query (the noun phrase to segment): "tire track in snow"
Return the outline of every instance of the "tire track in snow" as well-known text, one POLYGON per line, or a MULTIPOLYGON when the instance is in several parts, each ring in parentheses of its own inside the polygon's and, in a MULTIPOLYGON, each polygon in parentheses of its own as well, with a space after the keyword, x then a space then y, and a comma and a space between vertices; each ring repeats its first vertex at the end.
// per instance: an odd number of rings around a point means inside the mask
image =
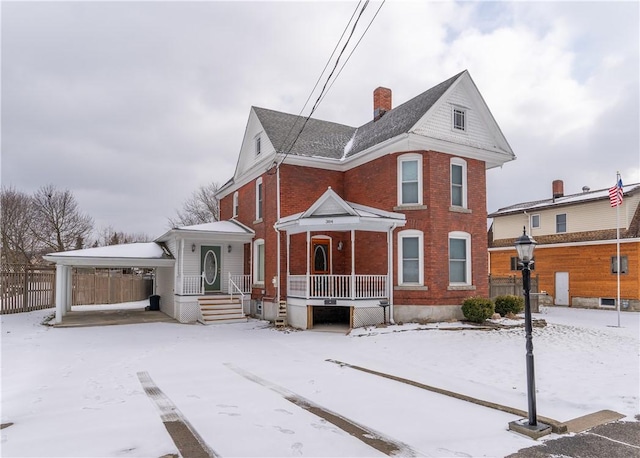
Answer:
POLYGON ((196 458, 217 458, 218 456, 206 443, 196 431, 173 403, 157 386, 153 381, 147 372, 138 372, 137 375, 144 390, 147 395, 159 411, 161 419, 172 439, 183 457, 196 458))
POLYGON ((230 363, 225 363, 224 365, 241 376, 251 381, 267 388, 281 395, 284 399, 313 414, 329 422, 373 448, 387 455, 395 455, 412 457, 420 455, 408 445, 388 437, 378 432, 329 410, 299 395, 234 365, 230 363))

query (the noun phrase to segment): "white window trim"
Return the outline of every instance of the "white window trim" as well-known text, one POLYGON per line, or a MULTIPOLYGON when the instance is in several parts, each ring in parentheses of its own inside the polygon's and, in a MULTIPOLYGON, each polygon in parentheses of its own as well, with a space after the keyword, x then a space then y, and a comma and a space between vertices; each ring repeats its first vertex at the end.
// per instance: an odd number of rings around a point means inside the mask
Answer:
POLYGON ((541 218, 540 214, 533 214, 531 215, 530 216, 530 225, 531 229, 536 229, 540 228, 541 224, 541 218), (538 225, 537 226, 533 224, 534 218, 537 217, 538 221, 538 225))
POLYGON ((256 181, 255 190, 255 215, 256 221, 261 221, 263 217, 263 209, 260 201, 259 192, 260 188, 262 192, 262 204, 264 204, 264 190, 262 177, 258 177, 256 181))
POLYGON ((558 234, 563 234, 568 232, 568 222, 567 213, 560 213, 555 215, 555 233, 558 234), (558 228, 558 217, 562 215, 564 215, 564 227, 565 225, 564 231, 559 231, 558 228))
POLYGON ((238 191, 235 191, 233 195, 233 208, 232 213, 233 213, 232 217, 236 217, 238 216, 239 202, 239 195, 238 191))
POLYGON ((452 167, 455 165, 462 167, 462 206, 454 206, 460 208, 468 208, 467 195, 467 162, 463 159, 455 157, 450 159, 450 198, 451 206, 454 207, 452 200, 452 189, 453 185, 452 180, 452 167))
POLYGON ((398 262, 398 286, 424 286, 424 233, 418 230, 410 229, 398 232, 397 244, 398 262), (403 264, 402 243, 404 238, 414 238, 418 237, 418 252, 419 256, 418 260, 419 274, 418 282, 403 282, 403 264))
POLYGON ((451 282, 450 277, 450 270, 449 266, 450 258, 450 253, 448 254, 447 261, 447 269, 449 281, 449 286, 467 286, 472 285, 472 274, 471 241, 471 235, 468 233, 460 231, 451 231, 448 235, 447 247, 449 251, 450 239, 462 239, 466 241, 465 248, 466 246, 466 254, 465 252, 466 260, 466 273, 465 271, 467 282, 451 282))
MULTIPOLYGON (((264 246, 264 239, 256 239, 253 243, 253 274, 254 284, 259 285, 264 285, 264 279, 261 281, 258 280, 258 264, 259 260, 258 251, 259 246, 264 246)), ((265 265, 263 266, 265 270, 264 274, 266 278, 266 252, 263 261, 265 265)))
POLYGON ((397 198, 398 206, 410 206, 423 205, 423 171, 422 169, 423 159, 421 154, 413 153, 409 153, 398 156, 397 161, 397 198), (403 203, 402 198, 402 163, 407 161, 417 161, 418 177, 418 203, 403 203))
POLYGON ((467 132, 468 128, 468 109, 461 106, 453 105, 451 112, 451 127, 454 132, 467 132), (456 111, 462 112, 463 116, 463 124, 464 124, 462 129, 457 127, 456 128, 455 117, 456 111))

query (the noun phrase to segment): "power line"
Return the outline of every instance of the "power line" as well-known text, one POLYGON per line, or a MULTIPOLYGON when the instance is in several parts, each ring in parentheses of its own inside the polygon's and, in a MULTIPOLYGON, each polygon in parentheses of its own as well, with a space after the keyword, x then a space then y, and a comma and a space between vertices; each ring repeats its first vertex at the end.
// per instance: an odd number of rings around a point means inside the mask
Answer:
MULTIPOLYGON (((282 164, 293 148, 303 131, 306 125, 328 91, 333 85, 335 81, 344 68, 346 64, 357 47, 362 40, 380 11, 386 0, 383 1, 370 22, 338 72, 331 85, 327 86, 333 75, 354 33, 360 19, 369 3, 369 0, 367 0, 361 9, 353 25, 351 32, 339 54, 333 67, 325 82, 321 91, 313 106, 311 111, 304 121, 294 140, 288 148, 280 162, 274 164, 276 169, 282 164)), ((282 146, 286 145, 286 141, 293 128, 295 121, 282 144, 282 146)), ((319 81, 328 65, 328 62, 318 80, 319 81)), ((348 26, 352 22, 353 14, 347 25, 348 26)), ((311 93, 314 91, 318 84, 317 81, 311 93)), ((329 62, 335 53, 335 48, 334 51, 329 59, 329 62)), ((344 34, 344 30, 339 42, 343 39, 344 34)), ((305 104, 305 108, 311 96, 311 94, 305 104)), ((360 3, 356 6, 356 12, 360 4, 360 3)))

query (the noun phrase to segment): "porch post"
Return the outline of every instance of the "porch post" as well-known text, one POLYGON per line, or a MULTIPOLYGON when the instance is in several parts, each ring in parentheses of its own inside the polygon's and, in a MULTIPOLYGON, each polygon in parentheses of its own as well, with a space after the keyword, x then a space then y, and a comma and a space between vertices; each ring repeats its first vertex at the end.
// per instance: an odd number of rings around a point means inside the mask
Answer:
POLYGON ((73 288, 72 281, 72 267, 68 266, 65 266, 66 273, 65 274, 65 293, 66 311, 69 312, 71 311, 72 303, 72 292, 73 288))
POLYGON ((60 264, 56 264, 56 311, 55 322, 60 323, 66 311, 64 305, 63 301, 64 295, 64 288, 66 285, 63 278, 64 274, 64 266, 60 264))
POLYGON ((388 257, 387 287, 390 307, 389 308, 389 318, 390 324, 395 324, 394 320, 394 316, 393 283, 393 231, 395 228, 395 224, 391 227, 390 227, 387 233, 388 257))
POLYGON ((355 300, 355 294, 356 290, 355 281, 355 231, 353 228, 351 231, 351 292, 350 290, 352 300, 355 300))
POLYGON ((309 294, 310 290, 309 286, 310 280, 310 239, 310 231, 307 231, 306 234, 306 284, 305 289, 306 287, 306 299, 309 299, 309 294))
POLYGON ((290 288, 290 234, 287 230, 286 234, 287 236, 287 244, 286 248, 287 252, 287 262, 286 266, 287 270, 287 277, 286 281, 287 295, 289 294, 290 288))

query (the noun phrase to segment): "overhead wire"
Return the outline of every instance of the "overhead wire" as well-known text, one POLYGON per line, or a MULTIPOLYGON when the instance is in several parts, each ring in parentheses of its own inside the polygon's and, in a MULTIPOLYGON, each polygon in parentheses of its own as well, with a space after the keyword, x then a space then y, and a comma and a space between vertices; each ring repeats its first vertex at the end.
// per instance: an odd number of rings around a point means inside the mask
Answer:
MULTIPOLYGON (((298 118, 300 118, 304 110, 311 99, 311 98, 327 69, 348 29, 362 2, 362 0, 360 0, 356 6, 349 20, 345 26, 342 33, 335 46, 316 82, 310 92, 308 97, 298 115, 298 118)), ((289 130, 285 136, 276 152, 282 150, 286 144, 290 135, 297 123, 297 118, 292 124, 289 130)), ((275 166, 278 167, 279 165, 275 160, 274 162, 268 171, 275 166)), ((286 154, 288 154, 295 143, 294 141, 286 154)))
POLYGON ((383 0, 380 5, 373 17, 366 28, 358 41, 353 48, 332 82, 329 86, 326 92, 320 101, 320 104, 324 98, 328 93, 335 82, 350 59, 356 49, 362 40, 380 11, 386 0, 383 0))
MULTIPOLYGON (((295 145, 311 117, 335 82, 341 72, 359 44, 362 40, 380 11, 386 0, 383 0, 381 4, 356 44, 349 54, 346 61, 342 65, 330 85, 328 85, 337 68, 341 58, 353 36, 359 21, 368 5, 370 0, 366 0, 353 24, 351 31, 345 43, 337 57, 335 63, 322 88, 309 114, 305 119, 301 127, 280 161, 275 161, 271 168, 278 168, 290 153, 295 145)), ((325 67, 304 106, 301 113, 308 103, 320 80, 326 69, 338 46, 337 44, 325 67)), ((283 142, 281 148, 285 145, 288 138, 296 123, 294 122, 283 142)), ((359 2, 347 25, 347 29, 352 20, 361 2, 359 2)), ((338 43, 338 45, 344 36, 344 31, 338 43)))

